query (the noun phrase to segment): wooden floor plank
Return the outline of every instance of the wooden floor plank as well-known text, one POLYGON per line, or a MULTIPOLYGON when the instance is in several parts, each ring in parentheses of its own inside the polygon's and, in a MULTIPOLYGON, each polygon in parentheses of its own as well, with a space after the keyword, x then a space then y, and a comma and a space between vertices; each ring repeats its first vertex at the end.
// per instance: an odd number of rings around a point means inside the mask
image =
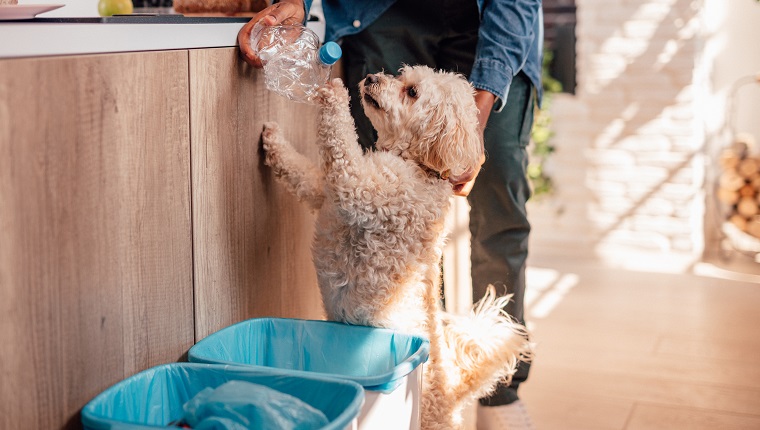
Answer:
POLYGON ((668 407, 649 404, 637 404, 630 419, 624 430, 664 430, 679 429, 702 430, 753 430, 760 429, 760 416, 739 415, 702 410, 668 407))
MULTIPOLYGON (((561 353, 549 349, 541 357, 542 363, 569 370, 591 368, 604 373, 646 377, 693 383, 702 383, 718 385, 728 384, 739 387, 760 389, 760 368, 756 363, 680 355, 672 355, 652 354, 647 351, 634 352, 617 350, 613 344, 607 348, 589 343, 589 345, 579 344, 572 346, 565 346, 561 353)), ((752 356, 756 357, 760 356, 760 351, 755 351, 752 356)))
POLYGON ((693 337, 689 338, 670 336, 664 336, 657 344, 655 351, 658 355, 679 356, 700 357, 718 360, 726 360, 757 365, 760 354, 760 336, 755 339, 745 339, 741 341, 724 341, 723 339, 706 337, 693 337))
POLYGON ((593 395, 578 395, 568 396, 550 392, 527 390, 523 396, 537 429, 596 430, 617 430, 623 427, 633 408, 634 402, 621 399, 612 399, 605 396, 593 395))
MULTIPOLYGON (((760 415, 760 389, 752 389, 733 386, 728 382, 722 385, 690 383, 681 381, 664 380, 652 377, 633 376, 623 373, 607 373, 597 370, 592 367, 587 370, 570 369, 543 365, 536 361, 529 380, 521 390, 521 396, 528 396, 548 392, 570 397, 586 395, 641 402, 646 402, 676 407, 696 408, 740 414, 760 415)), ((554 413, 542 409, 537 414, 554 413)), ((534 409, 528 401, 528 408, 534 409)))
POLYGON ((520 393, 539 429, 643 429, 760 428, 760 374, 755 357, 760 356, 760 311, 760 285, 750 278, 720 279, 692 274, 673 274, 638 272, 609 268, 595 261, 545 258, 536 266, 542 270, 534 285, 528 276, 528 289, 535 288, 526 315, 538 348, 529 380, 521 387, 520 393), (553 307, 534 315, 530 308, 541 306, 542 297, 552 297, 553 307), (569 275, 576 281, 570 288, 556 286, 569 275), (557 272, 548 277, 547 269, 557 272))

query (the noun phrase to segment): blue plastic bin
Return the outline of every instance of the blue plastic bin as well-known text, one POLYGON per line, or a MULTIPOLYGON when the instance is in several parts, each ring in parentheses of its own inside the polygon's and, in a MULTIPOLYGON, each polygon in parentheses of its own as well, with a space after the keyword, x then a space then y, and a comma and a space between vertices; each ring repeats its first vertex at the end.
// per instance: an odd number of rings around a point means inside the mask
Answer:
POLYGON ((206 387, 215 388, 229 381, 236 380, 254 383, 294 396, 324 413, 330 423, 320 430, 342 430, 349 426, 357 417, 364 399, 362 387, 352 382, 313 374, 296 376, 277 369, 186 363, 173 363, 151 368, 119 382, 98 395, 83 408, 81 416, 85 430, 178 428, 167 425, 182 418, 184 404, 206 387))
POLYGON ((321 373, 355 381, 368 390, 390 392, 399 384, 401 379, 410 373, 420 364, 427 360, 429 353, 429 343, 427 339, 386 329, 349 325, 326 321, 268 318, 246 320, 221 330, 203 339, 188 351, 189 362, 238 365, 287 369, 298 375, 321 373))
POLYGON ((191 362, 249 366, 253 368, 276 368, 283 369, 294 375, 322 374, 350 380, 362 385, 367 392, 365 405, 359 417, 359 429, 416 429, 419 425, 419 403, 421 387, 422 365, 429 357, 429 341, 424 338, 387 329, 348 325, 334 322, 296 319, 262 318, 243 321, 212 334, 200 341, 189 350, 188 357, 191 362), (389 424, 390 417, 396 417, 398 421, 389 424))

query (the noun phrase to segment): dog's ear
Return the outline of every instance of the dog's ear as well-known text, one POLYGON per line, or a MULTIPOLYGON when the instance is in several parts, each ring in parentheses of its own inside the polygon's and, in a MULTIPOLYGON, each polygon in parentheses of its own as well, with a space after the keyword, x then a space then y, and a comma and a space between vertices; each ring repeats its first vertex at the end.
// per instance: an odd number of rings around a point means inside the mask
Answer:
POLYGON ((431 109, 427 115, 424 127, 424 132, 420 134, 416 157, 426 165, 441 173, 447 172, 452 175, 460 175, 469 169, 478 167, 482 152, 482 137, 478 125, 477 110, 472 92, 467 92, 459 97, 454 94, 449 94, 449 98, 431 109))

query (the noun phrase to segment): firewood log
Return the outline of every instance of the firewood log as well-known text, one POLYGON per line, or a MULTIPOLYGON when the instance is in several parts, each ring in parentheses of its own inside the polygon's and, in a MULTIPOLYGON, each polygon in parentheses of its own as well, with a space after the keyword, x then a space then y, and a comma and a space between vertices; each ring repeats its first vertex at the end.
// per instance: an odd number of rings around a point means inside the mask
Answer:
POLYGON ((733 214, 729 219, 729 221, 741 230, 745 232, 748 224, 748 220, 742 216, 738 214, 733 214))
POLYGON ((760 172, 758 172, 758 173, 749 178, 748 179, 748 180, 752 186, 756 191, 756 192, 760 193, 760 172))
POLYGON ((717 192, 717 198, 722 202, 729 205, 733 205, 737 203, 740 197, 739 192, 731 190, 724 188, 719 188, 717 192))
POLYGON ((741 197, 736 205, 736 212, 746 218, 749 218, 757 214, 758 214, 758 202, 754 198, 748 197, 741 197))
POLYGON ((744 178, 749 178, 754 176, 760 169, 760 165, 757 159, 748 157, 740 161, 736 168, 738 175, 744 178))
POLYGON ((735 171, 730 170, 724 172, 721 175, 719 181, 721 189, 722 188, 733 191, 738 191, 745 183, 745 179, 737 174, 735 171))
POLYGON ((752 185, 751 183, 747 183, 737 191, 741 197, 752 197, 756 194, 756 190, 752 185))
POLYGON ((729 170, 735 170, 739 163, 740 163, 741 159, 738 154, 736 154, 733 150, 727 149, 722 152, 720 156, 719 163, 724 171, 729 170))

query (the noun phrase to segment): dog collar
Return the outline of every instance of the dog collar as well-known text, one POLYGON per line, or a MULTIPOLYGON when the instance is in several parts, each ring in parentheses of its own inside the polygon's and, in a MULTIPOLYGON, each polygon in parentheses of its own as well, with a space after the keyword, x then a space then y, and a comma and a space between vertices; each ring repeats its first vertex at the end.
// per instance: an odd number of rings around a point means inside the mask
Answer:
MULTIPOLYGON (((427 166, 421 163, 417 163, 418 165, 428 176, 443 180, 448 180, 451 174, 451 170, 447 169, 442 172, 438 172, 438 171, 427 166)), ((372 149, 374 151, 378 150, 376 146, 373 146, 372 149)))
POLYGON ((446 180, 450 177, 451 171, 450 169, 447 169, 442 172, 439 172, 423 164, 418 164, 420 168, 424 171, 430 176, 437 178, 437 179, 446 180))

